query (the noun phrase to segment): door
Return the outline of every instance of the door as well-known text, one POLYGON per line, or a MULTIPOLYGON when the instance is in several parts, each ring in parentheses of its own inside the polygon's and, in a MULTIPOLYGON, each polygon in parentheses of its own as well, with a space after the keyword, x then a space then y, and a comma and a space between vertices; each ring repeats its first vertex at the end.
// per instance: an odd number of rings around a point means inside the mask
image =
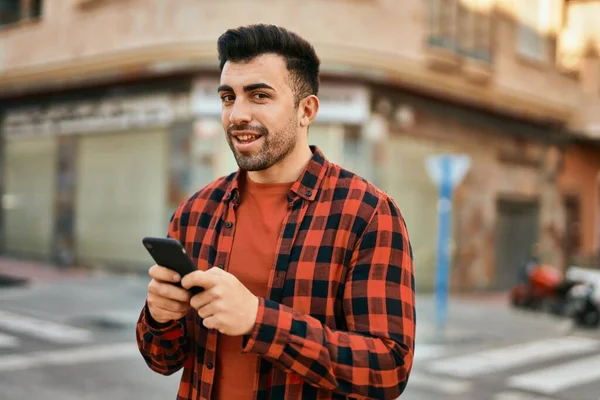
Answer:
POLYGON ((104 265, 136 268, 150 265, 151 260, 142 245, 142 237, 147 236, 166 236, 169 218, 167 210, 167 137, 163 131, 152 131, 88 136, 82 136, 79 141, 77 169, 78 173, 76 197, 76 255, 78 262, 83 264, 100 263, 104 265))
POLYGON ((495 285, 497 289, 509 289, 517 284, 523 267, 533 256, 534 247, 538 239, 538 229, 539 205, 535 202, 500 200, 497 205, 496 259, 495 268, 495 285))
POLYGON ((565 224, 565 258, 566 266, 569 266, 581 261, 581 256, 588 256, 581 253, 582 236, 581 227, 581 203, 578 196, 566 196, 565 201, 565 215, 566 219, 565 224))
POLYGON ((57 149, 55 137, 45 137, 8 139, 5 144, 5 192, 3 202, 5 215, 4 228, 7 254, 21 254, 33 258, 47 260, 51 257, 54 214, 54 198, 56 182, 57 158, 57 149))

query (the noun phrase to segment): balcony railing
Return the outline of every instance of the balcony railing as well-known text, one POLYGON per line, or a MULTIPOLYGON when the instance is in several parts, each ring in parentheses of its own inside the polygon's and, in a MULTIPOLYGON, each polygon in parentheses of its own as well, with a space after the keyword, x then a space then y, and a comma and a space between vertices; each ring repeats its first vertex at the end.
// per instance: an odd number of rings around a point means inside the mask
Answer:
POLYGON ((477 11, 466 6, 459 0, 430 0, 430 33, 428 39, 429 47, 440 47, 465 57, 488 63, 493 62, 493 27, 492 18, 489 13, 477 11))

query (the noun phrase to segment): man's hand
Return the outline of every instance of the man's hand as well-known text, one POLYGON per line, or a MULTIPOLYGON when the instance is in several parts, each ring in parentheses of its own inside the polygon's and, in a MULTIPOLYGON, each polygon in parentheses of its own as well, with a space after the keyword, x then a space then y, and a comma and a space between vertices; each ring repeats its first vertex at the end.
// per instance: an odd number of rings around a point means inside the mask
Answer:
POLYGON ((213 267, 207 271, 195 271, 185 276, 181 281, 184 288, 188 289, 194 286, 204 287, 205 291, 192 297, 190 301, 191 306, 198 310, 198 314, 203 320, 203 325, 209 329, 214 329, 229 336, 237 336, 249 334, 254 327, 258 311, 258 298, 253 294, 233 275, 218 268, 213 267))
POLYGON ((165 267, 154 265, 149 270, 149 275, 152 279, 148 286, 147 302, 150 313, 155 322, 164 323, 182 318, 186 313, 190 305, 190 293, 186 290, 178 287, 172 284, 180 281, 181 279, 177 273, 165 267))

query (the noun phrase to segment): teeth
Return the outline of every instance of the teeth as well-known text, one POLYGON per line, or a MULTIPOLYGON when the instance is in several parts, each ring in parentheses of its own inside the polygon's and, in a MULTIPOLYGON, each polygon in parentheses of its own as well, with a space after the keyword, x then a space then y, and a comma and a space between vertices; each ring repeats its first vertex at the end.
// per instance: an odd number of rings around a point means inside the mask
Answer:
POLYGON ((240 135, 242 136, 238 136, 238 140, 243 141, 247 141, 252 140, 257 138, 257 136, 255 135, 240 135))

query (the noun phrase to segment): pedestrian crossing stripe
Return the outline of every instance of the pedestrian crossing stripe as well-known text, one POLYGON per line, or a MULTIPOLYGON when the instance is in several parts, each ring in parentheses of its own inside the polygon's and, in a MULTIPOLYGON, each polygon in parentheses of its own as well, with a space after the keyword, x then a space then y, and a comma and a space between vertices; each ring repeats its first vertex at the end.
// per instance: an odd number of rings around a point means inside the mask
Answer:
POLYGON ((47 366, 66 366, 92 362, 108 361, 116 359, 141 357, 135 341, 123 343, 89 346, 82 348, 67 349, 14 355, 3 356, 0 360, 0 372, 12 372, 47 366))
POLYGON ((472 383, 466 380, 455 379, 451 378, 439 377, 426 374, 415 371, 413 371, 410 376, 409 381, 408 388, 416 387, 447 395, 459 395, 464 394, 470 391, 472 387, 472 383))
POLYGON ((431 372, 463 378, 470 378, 488 374, 500 372, 527 365, 533 362, 547 361, 567 356, 586 354, 592 351, 600 349, 600 341, 589 338, 579 337, 561 337, 514 345, 496 349, 487 350, 466 355, 448 358, 430 363, 427 369, 431 372))
POLYGON ((0 311, 0 329, 8 331, 22 334, 55 343, 64 344, 71 344, 91 342, 93 338, 91 331, 49 321, 4 311, 0 311))
POLYGON ((0 332, 0 349, 3 348, 13 348, 18 346, 20 341, 15 337, 8 335, 4 334, 0 332))
POLYGON ((563 363, 556 366, 545 368, 511 377, 508 381, 508 386, 512 388, 537 392, 547 394, 553 394, 573 386, 578 385, 588 384, 600 379, 600 356, 596 356, 579 359, 575 361, 563 363))

